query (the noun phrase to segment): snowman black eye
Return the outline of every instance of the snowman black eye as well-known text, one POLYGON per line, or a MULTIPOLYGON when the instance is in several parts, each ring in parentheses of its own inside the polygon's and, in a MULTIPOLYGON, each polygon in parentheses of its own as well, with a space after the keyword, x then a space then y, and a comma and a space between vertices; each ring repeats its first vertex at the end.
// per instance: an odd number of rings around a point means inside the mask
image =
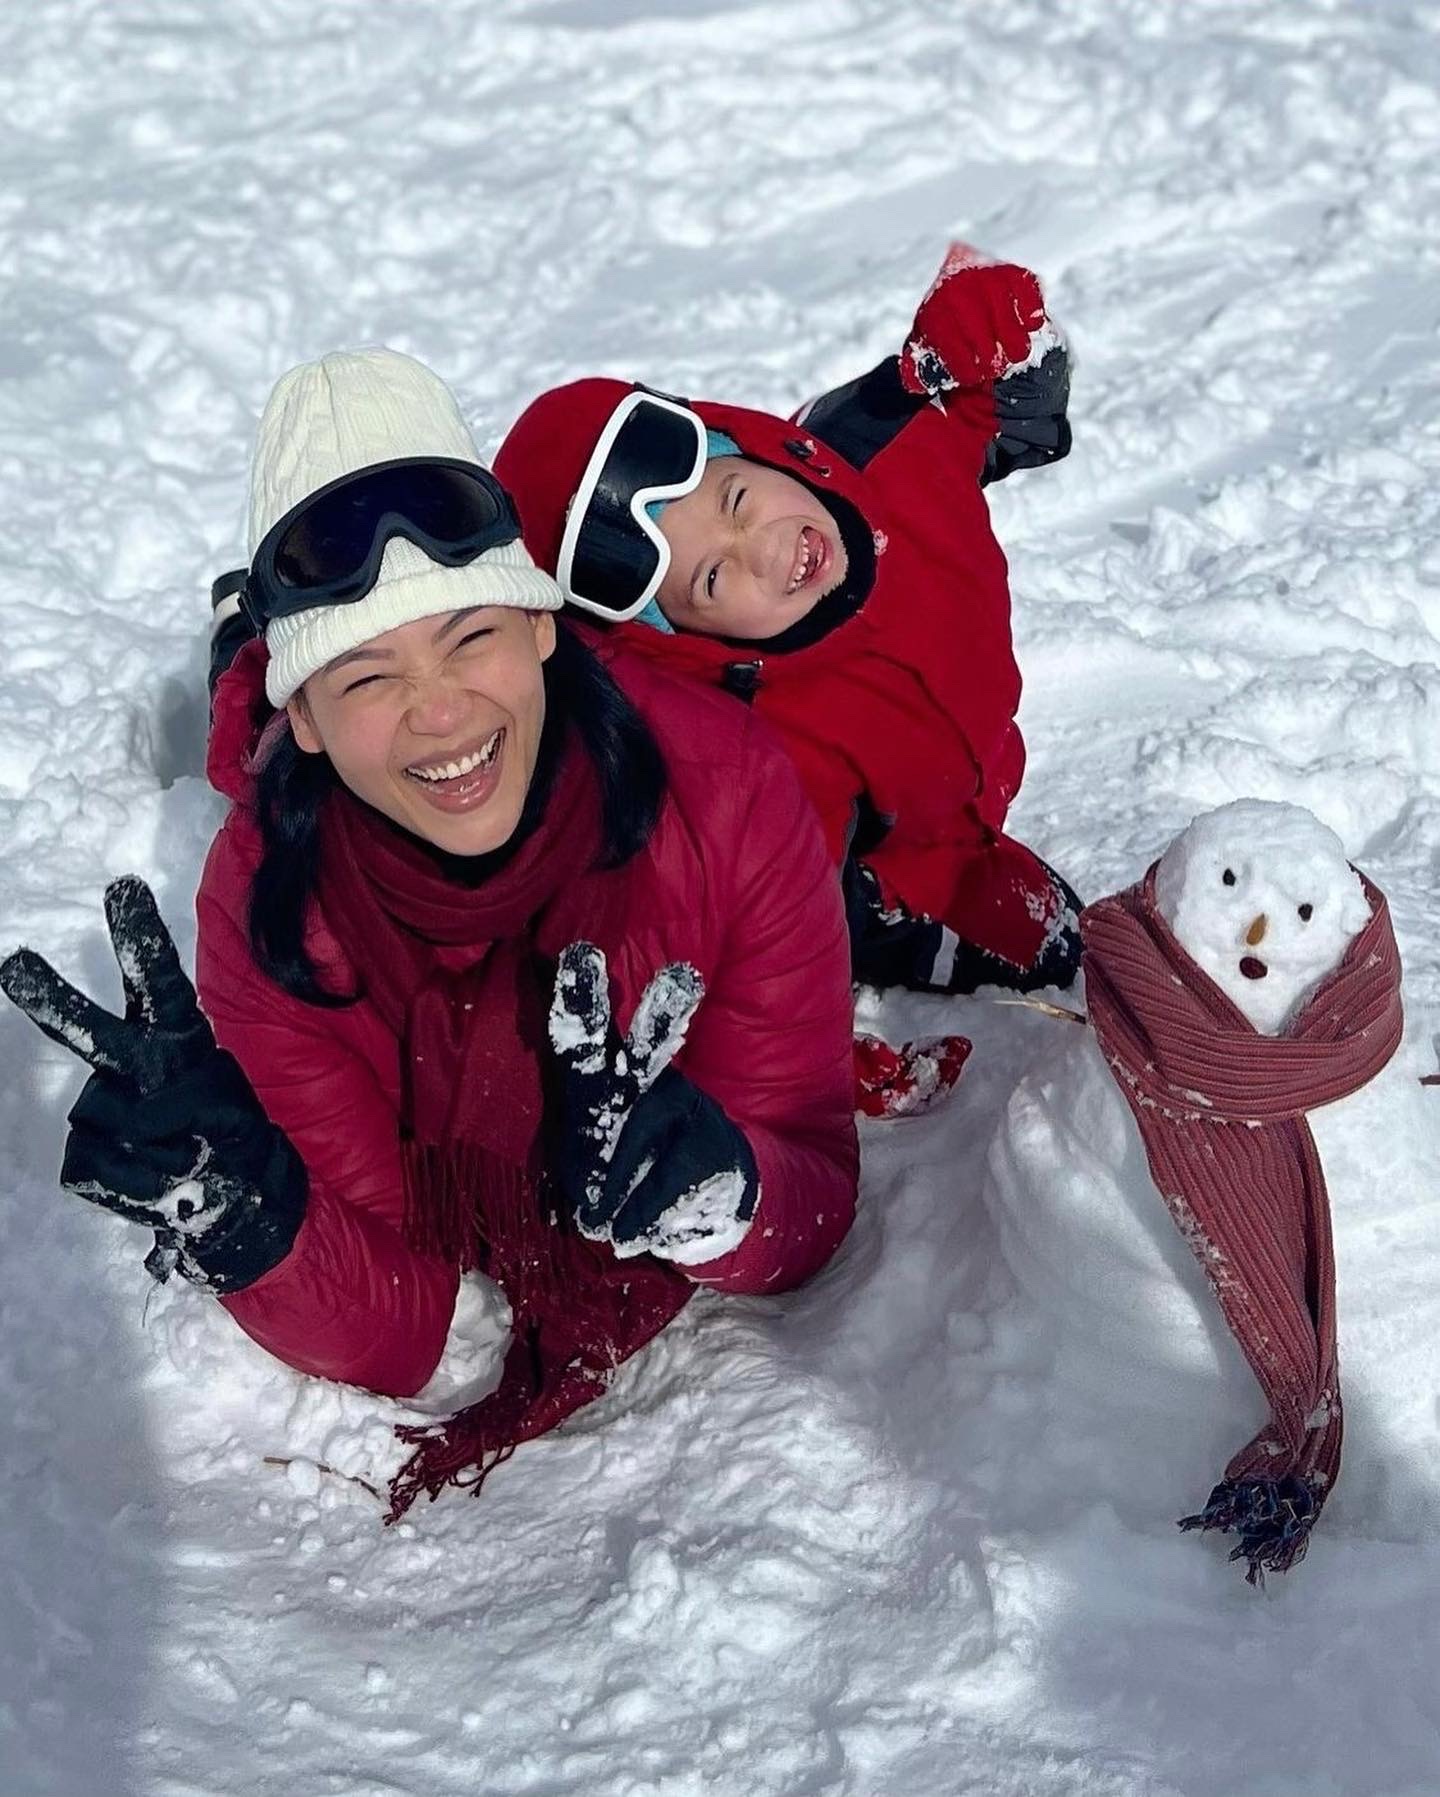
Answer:
POLYGON ((1298 914, 1301 920, 1308 923, 1312 919, 1314 909, 1313 904, 1306 902, 1299 905, 1298 910, 1298 914))
POLYGON ((1227 886, 1234 886, 1236 883, 1236 876, 1233 870, 1227 867, 1223 872, 1222 877, 1223 883, 1227 886))

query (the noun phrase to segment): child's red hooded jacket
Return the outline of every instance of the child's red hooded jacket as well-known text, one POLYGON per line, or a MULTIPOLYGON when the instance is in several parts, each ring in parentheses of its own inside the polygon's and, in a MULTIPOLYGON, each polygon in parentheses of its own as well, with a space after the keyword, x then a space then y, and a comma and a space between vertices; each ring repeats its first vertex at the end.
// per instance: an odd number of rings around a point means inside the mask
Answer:
MULTIPOLYGON (((708 428, 730 436, 745 454, 851 503, 874 535, 875 575, 863 604, 818 641, 784 653, 690 633, 667 635, 637 621, 617 627, 634 650, 703 681, 742 691, 781 733, 820 816, 833 859, 842 862, 857 826, 884 832, 876 845, 860 844, 887 900, 942 921, 963 938, 1024 967, 1042 947, 1054 893, 1034 854, 1001 832, 1024 769, 1024 748, 1014 719, 1022 687, 1012 651, 1006 563, 990 524, 980 481, 996 470, 997 402, 989 385, 932 403, 906 395, 893 357, 865 378, 817 403, 799 423, 740 407, 689 401, 708 428)), ((497 454, 495 472, 515 500, 527 545, 539 564, 554 571, 567 508, 603 425, 629 386, 615 379, 587 379, 545 393, 524 412, 497 454)))

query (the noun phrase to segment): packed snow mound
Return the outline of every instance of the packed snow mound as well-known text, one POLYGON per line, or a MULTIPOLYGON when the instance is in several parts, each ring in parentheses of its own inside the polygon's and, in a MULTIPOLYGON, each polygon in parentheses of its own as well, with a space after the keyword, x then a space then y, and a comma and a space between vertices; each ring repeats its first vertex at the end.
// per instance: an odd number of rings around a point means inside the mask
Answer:
POLYGON ((1182 946, 1262 1034, 1277 1034, 1293 1021, 1316 986, 1339 965, 1350 942, 1370 918, 1370 908, 1361 880, 1348 861, 1339 837, 1304 807, 1246 797, 1196 817, 1159 860, 1154 881, 1157 906, 1182 946))
POLYGON ((1080 1488, 1114 1503, 1128 1519, 1142 1526, 1198 1508, 1229 1454, 1262 1425, 1268 1409, 1244 1355, 1234 1341, 1196 1254, 1179 1232, 1151 1177, 1139 1130, 1091 1031, 1057 1024, 1050 1048, 1014 1090, 990 1147, 985 1184, 986 1203, 998 1227, 1001 1248, 1045 1352, 1050 1449, 1080 1488))

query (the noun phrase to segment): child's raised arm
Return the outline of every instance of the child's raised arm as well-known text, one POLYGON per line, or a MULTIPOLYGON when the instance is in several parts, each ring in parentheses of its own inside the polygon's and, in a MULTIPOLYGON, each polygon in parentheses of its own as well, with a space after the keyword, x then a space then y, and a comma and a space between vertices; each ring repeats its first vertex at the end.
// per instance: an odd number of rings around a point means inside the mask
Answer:
POLYGON ((902 350, 859 378, 811 402, 796 419, 856 466, 863 467, 932 406, 943 411, 954 426, 955 446, 982 486, 1019 468, 1039 466, 1062 458, 1071 447, 1067 416, 1070 359, 1064 335, 1048 316, 1037 277, 1017 265, 992 262, 971 246, 954 243, 918 309, 902 350))

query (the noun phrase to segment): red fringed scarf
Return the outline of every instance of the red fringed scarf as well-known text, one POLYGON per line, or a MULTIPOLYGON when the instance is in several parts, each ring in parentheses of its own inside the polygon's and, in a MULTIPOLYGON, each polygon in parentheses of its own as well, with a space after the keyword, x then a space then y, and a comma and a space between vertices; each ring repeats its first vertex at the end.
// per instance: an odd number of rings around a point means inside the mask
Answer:
POLYGON ((573 741, 562 757, 543 821, 509 862, 473 889, 447 877, 431 854, 341 788, 327 802, 323 821, 319 902, 371 1002, 400 1039, 407 1238, 417 1250, 483 1271, 504 1289, 513 1311, 512 1337, 498 1390, 439 1425, 399 1431, 417 1449, 392 1482, 389 1522, 400 1518, 423 1489, 433 1498, 448 1484, 478 1489, 491 1468, 604 1392, 611 1373, 681 1310, 693 1288, 680 1273, 647 1257, 619 1262, 607 1246, 581 1238, 556 1212, 544 1173, 543 1071, 548 1059, 546 1020, 555 957, 572 939, 613 945, 623 929, 631 870, 596 871, 602 845, 599 783, 584 751, 573 741))
POLYGON ((1155 907, 1153 866, 1140 884, 1088 908, 1081 916, 1088 1007, 1099 1044, 1137 1121, 1155 1184, 1203 1268, 1271 1407, 1269 1422, 1231 1461, 1203 1511, 1180 1525, 1237 1531, 1251 1584, 1298 1562, 1340 1466, 1342 1425, 1336 1350, 1335 1279, 1328 1191, 1305 1113, 1357 1091, 1385 1066, 1401 1040, 1400 962, 1385 897, 1366 881, 1372 918, 1284 1035, 1262 1036, 1184 951, 1155 907))

